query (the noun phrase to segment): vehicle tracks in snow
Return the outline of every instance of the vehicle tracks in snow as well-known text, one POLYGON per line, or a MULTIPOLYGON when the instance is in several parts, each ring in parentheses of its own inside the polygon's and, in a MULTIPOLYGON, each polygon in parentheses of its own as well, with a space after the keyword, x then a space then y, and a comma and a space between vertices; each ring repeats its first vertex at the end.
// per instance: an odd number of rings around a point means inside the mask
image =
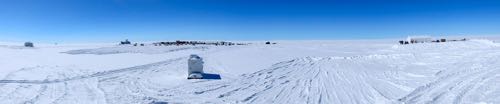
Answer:
MULTIPOLYGON (((202 83, 198 83, 194 85, 189 85, 164 91, 166 93, 176 94, 168 97, 160 98, 166 101, 184 102, 185 99, 191 102, 220 103, 322 103, 326 102, 333 103, 363 103, 390 102, 388 98, 384 97, 384 93, 379 92, 377 88, 383 87, 386 85, 374 85, 368 82, 374 81, 372 75, 374 71, 366 70, 372 68, 369 66, 365 66, 366 63, 375 61, 380 58, 409 56, 396 54, 397 55, 388 55, 361 56, 349 57, 326 57, 328 58, 312 57, 300 58, 288 61, 278 63, 269 68, 249 74, 242 75, 239 79, 228 81, 223 81, 202 83), (371 98, 380 98, 385 100, 376 101, 371 98), (184 89, 193 89, 187 91, 184 89)), ((382 65, 379 67, 387 67, 391 67, 382 65)))
MULTIPOLYGON (((475 89, 479 86, 484 86, 479 83, 482 83, 488 79, 495 77, 495 75, 499 74, 500 68, 496 62, 499 62, 500 60, 498 60, 499 56, 494 54, 484 54, 483 56, 472 58, 464 58, 467 59, 472 59, 469 61, 462 62, 455 64, 455 66, 445 70, 445 72, 439 72, 439 78, 432 82, 417 88, 409 94, 398 101, 411 104, 416 103, 451 103, 456 104, 463 103, 463 98, 468 96, 467 94, 471 92, 476 92, 475 89), (486 62, 495 62, 493 63, 484 63, 486 62)), ((469 103, 474 103, 472 102, 466 102, 469 103)), ((479 94, 481 91, 478 92, 479 94)))
POLYGON ((128 68, 113 70, 105 71, 101 72, 97 72, 93 74, 87 75, 76 76, 68 78, 61 79, 57 79, 49 80, 48 79, 44 80, 14 80, 6 79, 0 80, 0 83, 17 83, 36 84, 43 84, 58 83, 76 80, 92 78, 97 77, 101 77, 109 75, 122 73, 132 71, 140 70, 145 69, 149 69, 149 67, 151 67, 161 65, 165 65, 170 63, 174 61, 178 61, 182 59, 183 58, 175 58, 177 59, 173 59, 165 61, 149 64, 132 67, 128 68))

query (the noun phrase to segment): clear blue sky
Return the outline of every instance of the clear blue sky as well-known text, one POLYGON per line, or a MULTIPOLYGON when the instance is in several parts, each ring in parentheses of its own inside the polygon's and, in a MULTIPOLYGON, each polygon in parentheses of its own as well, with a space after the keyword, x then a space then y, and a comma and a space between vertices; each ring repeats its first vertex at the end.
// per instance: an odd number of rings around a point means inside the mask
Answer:
POLYGON ((465 1, 455 0, 340 0, 216 0, 0 0, 0 40, 60 42, 75 41, 117 41, 125 39, 137 40, 188 39, 233 40, 282 40, 291 39, 295 40, 326 39, 361 39, 384 38, 395 38, 421 34, 438 35, 444 34, 449 35, 485 35, 500 34, 500 1, 469 0, 465 1))

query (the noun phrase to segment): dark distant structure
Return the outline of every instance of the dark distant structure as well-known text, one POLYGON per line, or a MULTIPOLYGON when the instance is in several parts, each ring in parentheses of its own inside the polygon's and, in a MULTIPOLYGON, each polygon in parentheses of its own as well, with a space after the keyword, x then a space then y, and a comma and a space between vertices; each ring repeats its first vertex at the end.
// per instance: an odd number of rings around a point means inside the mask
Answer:
POLYGON ((412 37, 408 37, 406 41, 404 40, 397 41, 399 42, 399 44, 403 45, 408 44, 425 43, 436 43, 449 42, 462 41, 466 41, 468 40, 467 38, 457 39, 459 40, 455 39, 447 39, 443 38, 435 40, 433 40, 429 37, 416 37, 418 38, 412 37))
POLYGON ((31 42, 25 42, 24 45, 26 47, 34 47, 34 44, 31 42))
POLYGON ((272 43, 268 41, 266 42, 264 43, 266 44, 270 44, 272 43))
POLYGON ((434 40, 430 42, 435 42, 439 43, 440 42, 439 38, 438 40, 434 40))
POLYGON ((128 45, 132 43, 127 39, 125 41, 121 41, 120 44, 121 45, 128 45))
POLYGON ((174 46, 189 45, 194 45, 192 46, 199 45, 207 45, 224 46, 241 45, 248 45, 244 43, 236 43, 223 41, 213 42, 196 41, 187 41, 175 40, 177 41, 170 42, 166 41, 168 42, 156 42, 152 44, 155 46, 169 46, 176 45, 174 46))

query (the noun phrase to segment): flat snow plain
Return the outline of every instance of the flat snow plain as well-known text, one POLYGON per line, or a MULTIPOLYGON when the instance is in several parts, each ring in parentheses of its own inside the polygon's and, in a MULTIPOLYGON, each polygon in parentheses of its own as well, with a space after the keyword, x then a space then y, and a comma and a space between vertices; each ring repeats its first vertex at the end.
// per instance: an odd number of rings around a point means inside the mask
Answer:
POLYGON ((489 40, 473 40, 462 42, 428 43, 405 45, 399 45, 393 40, 367 40, 339 41, 279 41, 274 45, 266 45, 259 43, 242 46, 149 46, 139 47, 104 44, 82 45, 41 45, 34 48, 25 48, 13 43, 0 43, 0 104, 18 104, 22 103, 51 104, 122 104, 207 103, 302 104, 306 103, 321 104, 359 104, 388 103, 399 104, 403 103, 414 104, 426 103, 487 104, 500 104, 500 44, 489 40), (204 58, 205 64, 205 72, 211 75, 221 75, 220 79, 216 78, 195 80, 187 80, 187 59, 190 54, 197 54, 204 58))

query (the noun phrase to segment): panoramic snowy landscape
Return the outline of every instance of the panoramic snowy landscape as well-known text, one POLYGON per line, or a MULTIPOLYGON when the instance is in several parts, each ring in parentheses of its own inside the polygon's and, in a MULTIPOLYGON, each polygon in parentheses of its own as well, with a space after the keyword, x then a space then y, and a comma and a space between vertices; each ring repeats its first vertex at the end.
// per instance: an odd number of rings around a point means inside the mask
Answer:
POLYGON ((500 0, 0 0, 0 104, 500 104, 500 0))
POLYGON ((314 104, 324 103, 331 104, 343 104, 356 103, 363 104, 384 103, 406 104, 439 103, 491 104, 500 103, 500 44, 493 39, 471 39, 467 41, 432 43, 425 43, 402 45, 395 40, 362 40, 274 41, 278 44, 265 44, 259 41, 250 41, 248 45, 218 46, 209 45, 155 46, 148 44, 141 46, 106 44, 37 44, 32 48, 23 46, 22 43, 0 42, 0 104, 106 104, 125 104, 206 103, 303 104, 307 103, 314 104), (205 79, 187 79, 188 59, 191 54, 196 54, 203 58, 204 63, 205 79))

